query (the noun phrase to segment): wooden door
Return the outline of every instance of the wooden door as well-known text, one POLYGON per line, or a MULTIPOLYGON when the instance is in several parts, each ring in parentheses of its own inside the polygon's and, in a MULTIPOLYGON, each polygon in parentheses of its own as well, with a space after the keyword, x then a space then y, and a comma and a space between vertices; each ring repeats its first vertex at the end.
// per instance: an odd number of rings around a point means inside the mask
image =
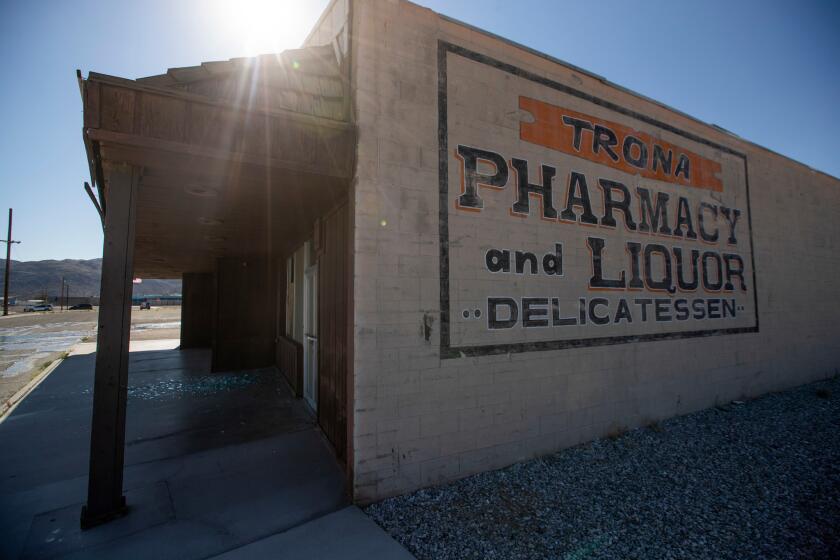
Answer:
POLYGON ((319 424, 334 447, 337 455, 343 458, 345 453, 347 423, 348 331, 348 309, 351 284, 349 277, 349 222, 348 207, 346 203, 323 218, 319 235, 318 288, 319 292, 318 349, 318 414, 319 424))

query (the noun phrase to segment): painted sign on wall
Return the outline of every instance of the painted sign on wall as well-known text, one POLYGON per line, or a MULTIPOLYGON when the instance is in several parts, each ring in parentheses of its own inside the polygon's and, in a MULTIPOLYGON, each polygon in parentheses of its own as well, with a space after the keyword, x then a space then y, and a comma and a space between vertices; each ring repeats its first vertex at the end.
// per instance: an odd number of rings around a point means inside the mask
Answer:
POLYGON ((439 47, 439 118, 442 357, 541 350, 659 339, 758 331, 758 320, 752 250, 746 158, 743 154, 574 88, 442 41, 439 47))

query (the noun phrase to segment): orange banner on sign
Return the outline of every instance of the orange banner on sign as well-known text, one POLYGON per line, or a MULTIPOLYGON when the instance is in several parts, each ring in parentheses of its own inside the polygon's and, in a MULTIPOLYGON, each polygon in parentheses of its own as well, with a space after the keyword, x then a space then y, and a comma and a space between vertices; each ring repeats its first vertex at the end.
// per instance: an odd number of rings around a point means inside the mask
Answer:
POLYGON ((623 125, 526 97, 519 96, 519 107, 533 115, 533 123, 520 122, 520 138, 525 141, 596 162, 628 173, 662 181, 692 187, 722 192, 723 185, 718 175, 722 171, 720 163, 623 125))

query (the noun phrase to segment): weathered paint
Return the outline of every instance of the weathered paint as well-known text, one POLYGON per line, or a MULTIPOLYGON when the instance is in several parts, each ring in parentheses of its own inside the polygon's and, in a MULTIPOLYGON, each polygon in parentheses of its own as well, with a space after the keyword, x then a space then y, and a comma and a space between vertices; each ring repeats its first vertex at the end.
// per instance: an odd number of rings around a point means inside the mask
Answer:
POLYGON ((840 263, 830 240, 840 238, 838 181, 561 62, 402 1, 355 0, 351 8, 352 100, 358 129, 354 194, 354 394, 352 440, 355 498, 367 501, 495 468, 602 436, 619 427, 632 427, 728 401, 804 383, 835 372, 840 346, 833 333, 840 311, 834 283, 840 263), (508 298, 520 307, 516 324, 490 330, 489 298, 508 298), (702 300, 705 318, 683 316, 681 300, 702 300), (667 221, 653 224, 659 192, 668 195, 667 221), (586 121, 577 151, 574 124, 563 125, 563 115, 586 121), (730 274, 716 275, 718 259, 723 267, 732 254, 730 274), (623 298, 632 309, 632 324, 618 308, 623 298), (645 229, 642 225, 645 196, 652 202, 645 229), (590 213, 582 195, 582 179, 588 183, 590 213), (648 299, 645 322, 635 299, 648 299), (630 204, 623 210, 622 188, 626 186, 630 204), (530 326, 523 326, 524 306, 528 306, 530 326), (596 124, 604 142, 593 144, 596 124), (522 274, 516 272, 516 251, 520 252, 522 274), (695 262, 700 277, 695 288, 692 274, 695 262), (668 149, 672 151, 671 171, 666 170, 668 149))

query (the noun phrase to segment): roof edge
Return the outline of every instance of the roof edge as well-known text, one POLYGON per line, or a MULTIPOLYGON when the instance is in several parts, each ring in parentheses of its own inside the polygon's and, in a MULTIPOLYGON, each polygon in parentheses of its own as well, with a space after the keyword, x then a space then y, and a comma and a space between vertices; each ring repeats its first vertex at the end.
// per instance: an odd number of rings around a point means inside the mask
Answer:
MULTIPOLYGON (((339 0, 330 0, 310 30, 307 34, 302 43, 300 48, 305 48, 309 41, 325 19, 328 13, 330 13, 333 8, 338 1, 339 0)), ((348 0, 348 2, 352 2, 354 0, 348 0)))
POLYGON ((187 101, 220 107, 240 112, 268 114, 290 118, 339 130, 355 129, 355 125, 348 120, 340 120, 322 116, 308 114, 288 109, 281 109, 277 108, 269 110, 258 108, 252 108, 215 99, 210 98, 179 89, 175 89, 148 84, 126 78, 90 71, 85 82, 97 82, 177 98, 187 101))

